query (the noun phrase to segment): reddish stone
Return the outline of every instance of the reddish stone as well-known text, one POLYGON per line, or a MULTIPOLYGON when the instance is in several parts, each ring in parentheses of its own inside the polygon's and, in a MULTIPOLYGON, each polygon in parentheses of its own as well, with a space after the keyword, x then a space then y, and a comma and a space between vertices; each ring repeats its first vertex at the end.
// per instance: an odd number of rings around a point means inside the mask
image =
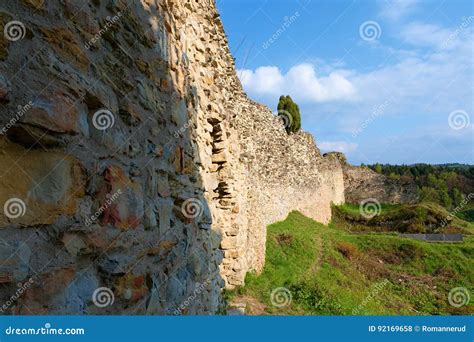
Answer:
POLYGON ((145 281, 145 277, 143 276, 139 276, 134 279, 134 286, 138 288, 142 287, 144 285, 145 281))
POLYGON ((140 185, 130 180, 121 168, 116 166, 110 166, 104 173, 105 184, 101 191, 103 214, 102 221, 103 224, 110 224, 122 229, 135 228, 140 224, 143 217, 143 205, 142 190, 140 185))
POLYGON ((22 297, 18 301, 18 306, 12 310, 14 314, 48 314, 49 306, 55 296, 61 295, 73 280, 76 274, 76 269, 73 267, 68 267, 66 268, 62 268, 40 276, 32 278, 32 285, 27 289, 22 297))
POLYGON ((60 292, 65 289, 74 278, 76 271, 74 267, 69 267, 67 268, 59 269, 43 276, 40 282, 43 296, 54 295, 60 292))
POLYGON ((163 79, 165 78, 161 79, 160 78, 160 82, 159 89, 163 92, 168 93, 172 92, 173 88, 172 90, 171 82, 167 79, 163 79))
POLYGON ((137 275, 128 274, 118 279, 116 286, 116 291, 118 296, 126 300, 131 300, 129 301, 135 302, 142 298, 148 294, 149 290, 145 283, 145 276, 141 275, 135 276, 137 275))

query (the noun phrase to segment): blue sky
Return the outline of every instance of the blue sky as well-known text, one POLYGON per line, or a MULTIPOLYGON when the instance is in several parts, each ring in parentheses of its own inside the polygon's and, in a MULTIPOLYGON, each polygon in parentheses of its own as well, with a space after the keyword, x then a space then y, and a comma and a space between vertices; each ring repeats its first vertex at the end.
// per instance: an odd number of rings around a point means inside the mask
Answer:
POLYGON ((335 150, 344 152, 353 164, 382 162, 387 163, 474 163, 474 9, 471 1, 441 1, 391 0, 369 1, 335 0, 216 0, 242 83, 249 96, 275 110, 280 94, 289 94, 301 107, 303 130, 313 133, 322 152, 335 150))

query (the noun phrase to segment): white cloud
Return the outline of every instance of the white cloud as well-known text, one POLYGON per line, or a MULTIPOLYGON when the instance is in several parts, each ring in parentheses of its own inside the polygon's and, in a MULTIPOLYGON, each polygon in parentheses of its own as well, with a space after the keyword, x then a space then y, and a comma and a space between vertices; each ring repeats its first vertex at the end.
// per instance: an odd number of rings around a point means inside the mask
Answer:
POLYGON ((242 69, 237 71, 243 85, 248 91, 263 94, 270 94, 281 93, 281 89, 284 83, 284 77, 282 76, 278 67, 270 66, 263 66, 258 68, 254 71, 246 69, 242 69))
POLYGON ((423 34, 412 36, 412 42, 419 44, 433 44, 437 47, 432 50, 423 50, 415 56, 407 56, 399 58, 397 63, 383 66, 366 73, 359 73, 349 79, 358 89, 361 94, 360 98, 362 102, 375 105, 388 99, 390 103, 388 110, 392 112, 394 110, 411 112, 415 115, 425 115, 431 113, 435 110, 449 113, 454 108, 458 107, 469 108, 472 97, 472 92, 467 85, 472 84, 472 74, 473 76, 471 37, 464 36, 454 37, 440 28, 422 28, 418 26, 414 31, 419 32, 426 30, 432 31, 431 38, 422 38, 423 34), (450 49, 441 48, 449 40, 450 49))
POLYGON ((357 150, 358 144, 354 143, 350 143, 343 141, 321 141, 317 144, 319 148, 325 152, 337 151, 338 152, 348 153, 357 150))
MULTIPOLYGON (((357 100, 349 104, 337 103, 318 108, 319 112, 331 112, 337 115, 338 128, 339 132, 351 135, 369 126, 368 130, 374 129, 386 116, 404 118, 408 124, 419 123, 423 121, 429 122, 445 120, 449 113, 455 109, 460 108, 469 112, 472 107, 473 96, 472 91, 474 71, 472 61, 473 53, 472 48, 473 34, 467 29, 457 30, 418 23, 407 24, 401 32, 400 39, 405 39, 408 32, 412 33, 410 43, 418 45, 416 49, 412 49, 410 54, 406 50, 394 51, 390 54, 397 63, 382 65, 366 72, 352 71, 348 79, 357 90, 357 100), (419 46, 429 46, 429 49, 418 49, 419 46)), ((364 132, 356 136, 361 137, 367 133, 364 132)))
POLYGON ((401 33, 401 37, 407 42, 413 45, 422 46, 432 46, 442 48, 454 33, 451 30, 434 25, 417 22, 413 22, 404 27, 401 33))
POLYGON ((384 64, 375 65, 370 69, 349 69, 344 63, 336 66, 314 59, 315 65, 306 63, 295 65, 284 75, 277 66, 258 68, 254 71, 243 69, 241 78, 244 88, 251 96, 275 109, 280 94, 290 94, 300 106, 304 129, 313 133, 322 140, 318 145, 324 151, 336 150, 346 153, 352 161, 374 162, 379 161, 417 162, 472 161, 473 139, 473 128, 467 128, 459 132, 452 132, 447 123, 449 113, 458 109, 468 112, 473 120, 473 78, 474 72, 472 43, 474 36, 472 29, 474 17, 470 17, 454 27, 446 27, 418 22, 398 25, 396 36, 402 44, 398 49, 383 45, 369 48, 360 54, 351 54, 352 59, 361 58, 353 66, 365 65, 363 58, 372 59, 372 52, 376 56, 389 56, 384 64), (440 125, 436 130, 431 125, 440 125), (394 143, 396 137, 400 142, 394 143), (389 140, 383 138, 391 136, 389 140))
POLYGON ((379 13, 380 16, 388 19, 394 21, 398 20, 404 16, 415 10, 419 2, 418 0, 393 0, 389 1, 388 0, 381 2, 381 7, 379 13))
POLYGON ((289 94, 298 101, 303 102, 324 102, 338 100, 347 100, 352 99, 356 91, 355 89, 344 73, 336 70, 325 76, 318 77, 315 68, 312 64, 304 63, 293 66, 286 74, 282 74, 279 68, 274 66, 263 66, 256 69, 255 71, 246 69, 238 70, 241 81, 245 89, 250 93, 264 96, 277 97, 283 94, 289 94))
MULTIPOLYGON (((334 69, 328 76, 320 77, 316 75, 315 66, 307 63, 293 66, 286 74, 282 74, 279 68, 275 66, 260 67, 255 70, 240 70, 239 74, 244 88, 250 96, 275 108, 279 95, 288 94, 299 103, 303 114, 316 111, 309 107, 317 105, 319 113, 333 113, 338 117, 332 120, 338 122, 340 130, 350 134, 359 127, 383 105, 383 113, 375 115, 405 115, 419 117, 442 112, 448 114, 455 108, 469 109, 472 96, 470 87, 465 85, 472 84, 473 71, 471 42, 472 34, 462 33, 456 36, 446 32, 454 32, 430 26, 424 27, 417 24, 410 24, 404 32, 420 32, 425 31, 442 32, 431 38, 425 38, 427 44, 447 45, 442 42, 448 37, 450 48, 418 51, 396 50, 389 52, 397 63, 382 65, 368 71, 341 69, 334 69)), ((422 35, 412 35, 412 41, 423 45, 422 35)), ((323 68, 319 62, 317 68, 323 68)))

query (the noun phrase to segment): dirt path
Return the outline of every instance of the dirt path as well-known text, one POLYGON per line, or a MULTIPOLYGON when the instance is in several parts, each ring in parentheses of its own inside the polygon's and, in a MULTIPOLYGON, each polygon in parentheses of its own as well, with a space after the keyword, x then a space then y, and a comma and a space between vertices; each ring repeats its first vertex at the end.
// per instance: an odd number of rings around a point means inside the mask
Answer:
POLYGON ((313 263, 310 269, 310 273, 308 274, 314 274, 318 273, 322 263, 323 251, 323 244, 321 235, 316 236, 316 246, 317 250, 316 252, 317 254, 313 263))
POLYGON ((229 304, 228 309, 228 315, 266 315, 269 314, 265 311, 266 305, 261 302, 255 298, 247 295, 236 295, 233 299, 229 304))

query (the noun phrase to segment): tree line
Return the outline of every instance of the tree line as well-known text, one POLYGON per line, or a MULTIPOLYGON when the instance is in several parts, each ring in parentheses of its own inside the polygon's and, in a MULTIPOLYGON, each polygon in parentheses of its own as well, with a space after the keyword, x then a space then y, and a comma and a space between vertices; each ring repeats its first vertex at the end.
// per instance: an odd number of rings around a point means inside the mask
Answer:
POLYGON ((434 165, 426 164, 400 165, 378 164, 366 165, 376 172, 385 175, 391 179, 399 180, 403 182, 414 182, 417 186, 419 196, 421 201, 428 201, 437 203, 449 209, 454 208, 462 204, 466 196, 474 192, 474 166, 463 164, 452 164, 434 165))

